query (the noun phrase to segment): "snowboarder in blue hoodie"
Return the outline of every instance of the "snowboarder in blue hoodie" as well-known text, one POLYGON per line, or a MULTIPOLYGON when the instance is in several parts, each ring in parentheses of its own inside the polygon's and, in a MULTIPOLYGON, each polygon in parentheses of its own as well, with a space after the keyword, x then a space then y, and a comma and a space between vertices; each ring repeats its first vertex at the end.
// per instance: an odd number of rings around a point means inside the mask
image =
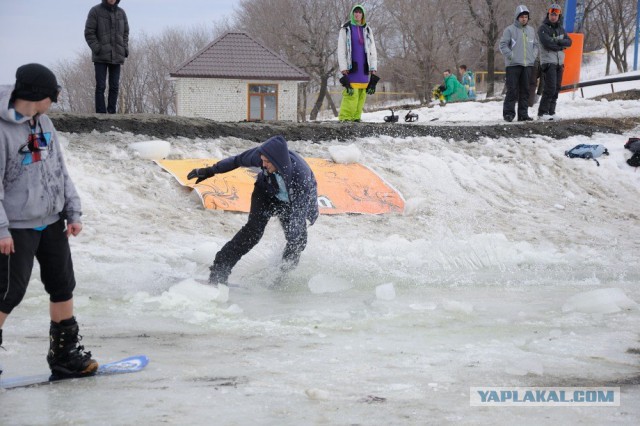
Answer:
POLYGON ((2 327, 11 311, 20 304, 26 292, 35 259, 39 262, 41 280, 49 296, 50 328, 50 347, 47 358, 53 376, 58 378, 91 375, 98 369, 98 364, 80 343, 79 328, 73 313, 73 292, 76 284, 68 238, 79 234, 82 229, 80 199, 65 165, 60 144, 54 127, 46 112, 57 99, 60 90, 55 75, 41 64, 28 64, 17 68, 15 85, 0 87, 0 174, 2 181, 0 188, 0 345, 2 345, 2 327))
POLYGON ((209 284, 226 284, 233 267, 246 254, 261 240, 266 226, 271 217, 277 216, 281 222, 287 243, 283 254, 282 270, 287 270, 296 266, 307 242, 307 220, 312 226, 319 214, 317 199, 317 185, 315 177, 311 169, 302 157, 289 149, 286 140, 281 136, 274 136, 257 147, 222 160, 210 167, 193 169, 188 175, 188 179, 197 178, 196 184, 217 174, 225 173, 240 167, 260 167, 252 194, 248 221, 241 229, 216 255, 210 270, 209 284))

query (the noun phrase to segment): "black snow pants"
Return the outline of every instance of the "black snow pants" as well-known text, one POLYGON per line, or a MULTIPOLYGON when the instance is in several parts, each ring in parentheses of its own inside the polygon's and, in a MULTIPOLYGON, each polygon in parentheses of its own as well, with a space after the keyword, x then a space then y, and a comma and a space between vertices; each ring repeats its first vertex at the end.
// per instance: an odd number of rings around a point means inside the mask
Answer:
POLYGON ((283 202, 256 186, 252 194, 250 211, 248 221, 234 237, 216 254, 214 262, 210 269, 211 271, 209 282, 213 284, 226 283, 232 269, 240 259, 252 249, 261 239, 269 219, 274 216, 278 217, 282 225, 287 243, 283 255, 283 260, 291 266, 297 265, 301 254, 307 243, 306 219, 296 219, 290 203, 283 202))
POLYGON ((503 105, 503 117, 507 118, 508 116, 512 118, 516 116, 516 111, 515 104, 518 103, 517 114, 519 120, 528 116, 529 88, 529 83, 533 68, 532 66, 510 66, 506 68, 506 85, 507 91, 503 105))
POLYGON ((544 76, 544 88, 538 111, 538 116, 547 115, 554 115, 556 111, 556 105, 562 81, 564 69, 564 65, 550 64, 542 64, 541 68, 544 76))

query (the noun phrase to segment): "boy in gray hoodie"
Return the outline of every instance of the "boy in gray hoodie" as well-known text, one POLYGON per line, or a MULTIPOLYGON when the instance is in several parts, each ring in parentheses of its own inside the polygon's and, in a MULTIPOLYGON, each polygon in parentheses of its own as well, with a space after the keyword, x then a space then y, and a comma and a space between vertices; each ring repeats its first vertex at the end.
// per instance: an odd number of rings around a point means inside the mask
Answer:
POLYGON ((517 112, 517 121, 529 121, 533 119, 528 115, 529 83, 532 73, 535 60, 538 55, 538 43, 534 29, 529 24, 529 11, 526 6, 521 5, 516 8, 514 23, 505 29, 499 44, 499 48, 505 59, 506 77, 506 85, 507 91, 503 105, 503 118, 510 123, 516 116, 516 101, 518 105, 517 112))
POLYGON ((58 96, 60 90, 55 75, 47 68, 39 64, 26 64, 17 69, 15 86, 0 86, 0 176, 2 180, 0 187, 0 346, 2 342, 2 327, 9 314, 23 300, 32 271, 34 258, 38 260, 41 272, 41 280, 50 299, 50 347, 47 358, 53 378, 74 377, 94 374, 99 365, 79 343, 78 325, 73 315, 73 293, 75 281, 68 236, 77 236, 82 231, 80 199, 66 169, 59 141, 53 123, 45 114, 58 96))

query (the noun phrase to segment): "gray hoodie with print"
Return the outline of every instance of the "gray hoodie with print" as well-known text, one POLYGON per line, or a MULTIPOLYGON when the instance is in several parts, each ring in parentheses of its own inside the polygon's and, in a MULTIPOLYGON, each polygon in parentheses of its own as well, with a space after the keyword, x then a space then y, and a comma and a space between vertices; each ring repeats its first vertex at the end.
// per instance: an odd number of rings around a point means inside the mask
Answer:
POLYGON ((58 138, 52 122, 47 115, 38 115, 35 130, 39 147, 29 143, 32 131, 29 124, 30 117, 16 118, 16 113, 9 101, 13 86, 0 86, 0 176, 2 180, 0 187, 0 239, 10 237, 9 228, 24 229, 35 228, 54 223, 60 219, 65 219, 70 223, 80 223, 81 209, 80 199, 66 168, 58 138))
POLYGON ((514 66, 518 66, 533 67, 539 52, 538 42, 536 36, 536 32, 533 27, 529 24, 522 26, 518 20, 518 16, 523 13, 529 14, 528 7, 521 5, 516 8, 515 15, 515 22, 504 30, 502 37, 499 43, 499 48, 505 59, 505 67, 514 66))

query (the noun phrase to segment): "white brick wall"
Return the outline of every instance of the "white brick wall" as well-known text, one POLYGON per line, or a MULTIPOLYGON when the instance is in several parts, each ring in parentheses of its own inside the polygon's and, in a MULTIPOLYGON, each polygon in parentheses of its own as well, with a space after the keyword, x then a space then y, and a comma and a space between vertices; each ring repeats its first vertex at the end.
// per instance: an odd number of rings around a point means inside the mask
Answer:
POLYGON ((176 80, 177 100, 177 115, 189 117, 201 117, 219 121, 242 121, 248 119, 248 92, 249 84, 276 84, 278 88, 278 112, 277 119, 285 121, 297 121, 297 81, 276 81, 198 78, 180 78, 176 80))

